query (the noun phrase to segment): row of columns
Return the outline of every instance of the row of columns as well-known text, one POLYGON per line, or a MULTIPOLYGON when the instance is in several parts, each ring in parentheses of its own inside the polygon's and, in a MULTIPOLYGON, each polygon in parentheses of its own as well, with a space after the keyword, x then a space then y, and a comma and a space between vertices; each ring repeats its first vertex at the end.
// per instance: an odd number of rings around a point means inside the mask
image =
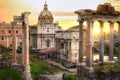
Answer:
MULTIPOLYGON (((85 47, 86 47, 86 52, 87 50, 86 55, 86 66, 91 67, 92 67, 93 59, 93 52, 92 47, 94 43, 93 38, 93 20, 92 22, 89 18, 87 21, 87 26, 86 35, 87 33, 86 41, 83 37, 83 24, 84 20, 81 19, 81 21, 79 21, 79 63, 82 64, 83 64, 83 54, 85 54, 85 51, 83 51, 85 47), (86 46, 84 45, 82 44, 85 43, 86 43, 86 46)), ((114 54, 114 22, 110 21, 109 20, 110 24, 110 30, 109 45, 109 61, 113 61, 114 59, 113 60, 114 54)), ((100 24, 100 47, 99 60, 100 62, 104 62, 104 34, 103 30, 104 22, 105 21, 99 20, 100 24)), ((118 35, 119 38, 118 43, 120 44, 120 23, 119 25, 119 29, 118 31, 119 35, 118 33, 119 37, 118 35)), ((118 57, 120 60, 120 46, 119 44, 118 50, 119 48, 118 57)))
POLYGON ((25 12, 21 14, 21 16, 14 17, 14 22, 12 22, 12 28, 13 32, 12 35, 13 39, 12 37, 13 41, 12 39, 13 43, 13 47, 12 50, 13 54, 12 55, 12 65, 17 65, 16 56, 16 37, 15 26, 17 22, 22 22, 22 29, 23 33, 22 48, 22 64, 25 68, 25 71, 24 72, 26 80, 31 80, 30 70, 29 61, 29 30, 28 15, 31 13, 27 12, 25 12))

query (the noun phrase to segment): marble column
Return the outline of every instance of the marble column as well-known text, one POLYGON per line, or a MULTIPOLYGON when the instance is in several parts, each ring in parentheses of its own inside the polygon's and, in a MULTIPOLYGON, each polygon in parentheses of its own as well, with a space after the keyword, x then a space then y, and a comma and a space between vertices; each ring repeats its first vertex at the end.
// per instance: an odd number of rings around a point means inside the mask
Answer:
POLYGON ((99 23, 100 21, 100 46, 99 59, 100 62, 104 62, 104 27, 103 29, 104 25, 104 22, 100 20, 99 23))
POLYGON ((120 22, 118 22, 118 45, 119 43, 118 48, 118 59, 120 62, 120 22))
POLYGON ((109 20, 110 26, 110 30, 109 43, 109 61, 113 61, 114 59, 113 60, 114 54, 114 22, 110 21, 109 20))
POLYGON ((24 60, 25 64, 25 72, 26 80, 31 80, 30 68, 29 63, 29 29, 28 16, 30 13, 31 12, 24 12, 23 14, 22 12, 23 23, 22 23, 24 30, 24 51, 25 49, 24 53, 25 51, 24 55, 25 53, 24 57, 25 56, 24 58, 25 62, 24 60))
POLYGON ((93 26, 93 22, 89 20, 87 20, 87 27, 88 25, 87 30, 87 48, 86 61, 86 66, 88 67, 92 67, 93 60, 92 47, 92 36, 93 38, 92 33, 93 35, 92 30, 93 26))
POLYGON ((16 52, 16 31, 15 26, 16 28, 16 23, 14 22, 10 23, 12 24, 12 44, 13 42, 12 47, 12 65, 17 65, 16 52))
POLYGON ((79 63, 83 63, 83 48, 84 50, 83 45, 83 22, 85 21, 82 20, 80 21, 79 22, 79 63))

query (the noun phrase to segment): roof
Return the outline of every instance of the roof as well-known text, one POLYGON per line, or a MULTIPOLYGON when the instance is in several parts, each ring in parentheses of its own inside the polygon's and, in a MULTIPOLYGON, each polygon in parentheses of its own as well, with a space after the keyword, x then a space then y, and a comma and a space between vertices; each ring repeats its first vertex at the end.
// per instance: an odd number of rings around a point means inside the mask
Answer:
MULTIPOLYGON (((0 22, 0 27, 8 28, 12 28, 12 24, 3 22, 1 24, 0 22)), ((22 25, 21 24, 17 24, 16 28, 17 27, 18 28, 22 28, 22 25)))

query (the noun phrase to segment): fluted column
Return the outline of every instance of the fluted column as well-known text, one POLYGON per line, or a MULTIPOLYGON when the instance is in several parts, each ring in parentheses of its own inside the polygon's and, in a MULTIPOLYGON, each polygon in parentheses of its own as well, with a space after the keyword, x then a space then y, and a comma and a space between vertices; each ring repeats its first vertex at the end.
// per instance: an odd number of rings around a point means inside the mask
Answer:
POLYGON ((12 47, 12 65, 16 65, 17 64, 16 55, 16 29, 15 31, 16 23, 14 22, 10 23, 12 24, 12 44, 13 42, 12 47))
POLYGON ((118 22, 118 45, 119 43, 118 48, 118 59, 120 62, 120 22, 118 22))
POLYGON ((92 46, 92 36, 93 38, 92 34, 93 34, 92 30, 93 26, 93 22, 89 20, 87 22, 87 27, 88 25, 87 30, 87 48, 86 61, 86 66, 88 67, 92 67, 93 59, 92 46))
POLYGON ((113 61, 114 59, 113 60, 114 54, 114 22, 110 21, 109 20, 110 26, 110 30, 109 43, 109 61, 113 61))
POLYGON ((100 62, 104 62, 104 30, 103 32, 104 28, 103 30, 104 24, 104 22, 103 21, 99 21, 100 23, 100 47, 99 60, 100 62))
POLYGON ((82 20, 80 21, 79 22, 79 63, 83 63, 83 20, 82 20))

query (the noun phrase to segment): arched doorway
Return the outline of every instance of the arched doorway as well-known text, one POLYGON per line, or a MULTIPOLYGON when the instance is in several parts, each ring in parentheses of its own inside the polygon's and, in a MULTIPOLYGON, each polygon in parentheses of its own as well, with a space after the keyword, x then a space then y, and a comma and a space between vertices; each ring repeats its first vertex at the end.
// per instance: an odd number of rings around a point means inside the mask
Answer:
POLYGON ((46 47, 50 47, 50 40, 48 38, 46 41, 46 47))

